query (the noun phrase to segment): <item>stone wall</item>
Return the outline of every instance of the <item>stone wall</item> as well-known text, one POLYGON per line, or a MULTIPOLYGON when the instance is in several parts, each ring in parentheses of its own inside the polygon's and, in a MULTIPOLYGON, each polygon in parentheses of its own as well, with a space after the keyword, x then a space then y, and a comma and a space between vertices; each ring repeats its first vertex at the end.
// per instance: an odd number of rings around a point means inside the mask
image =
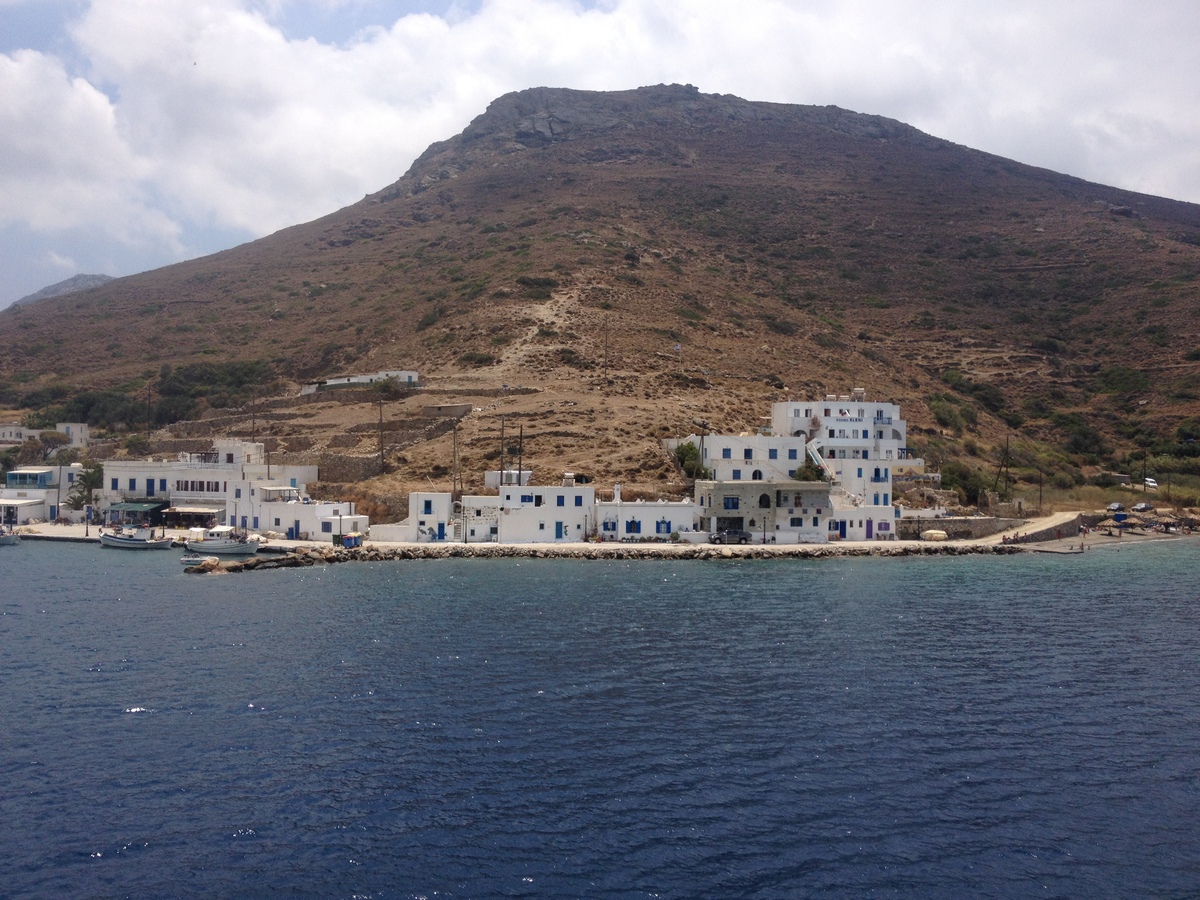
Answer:
POLYGON ((897 537, 901 540, 919 540, 922 532, 932 529, 944 530, 950 540, 977 539, 999 533, 1006 530, 1024 525, 1027 520, 1018 518, 1007 518, 972 516, 972 517, 918 518, 900 518, 897 523, 897 537))

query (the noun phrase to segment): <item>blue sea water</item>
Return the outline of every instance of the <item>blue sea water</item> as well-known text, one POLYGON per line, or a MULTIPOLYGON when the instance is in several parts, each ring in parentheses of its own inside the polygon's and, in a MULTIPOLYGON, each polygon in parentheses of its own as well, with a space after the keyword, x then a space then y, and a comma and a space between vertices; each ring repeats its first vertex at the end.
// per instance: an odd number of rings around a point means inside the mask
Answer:
POLYGON ((456 560, 347 565, 216 577, 184 576, 175 553, 136 553, 30 542, 0 551, 0 895, 8 897, 795 897, 799 896, 1004 897, 1196 896, 1200 891, 1200 632, 1196 543, 1177 541, 1069 556, 714 562, 456 560))

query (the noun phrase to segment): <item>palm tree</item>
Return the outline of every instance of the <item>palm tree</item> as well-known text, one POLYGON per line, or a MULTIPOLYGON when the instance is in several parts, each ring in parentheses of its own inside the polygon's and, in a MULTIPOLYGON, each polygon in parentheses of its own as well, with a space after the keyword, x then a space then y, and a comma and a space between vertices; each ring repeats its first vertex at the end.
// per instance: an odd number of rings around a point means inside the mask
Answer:
POLYGON ((102 466, 96 462, 90 462, 84 466, 82 470, 77 476, 65 503, 70 509, 78 511, 86 506, 93 506, 94 493, 102 487, 104 474, 102 466))

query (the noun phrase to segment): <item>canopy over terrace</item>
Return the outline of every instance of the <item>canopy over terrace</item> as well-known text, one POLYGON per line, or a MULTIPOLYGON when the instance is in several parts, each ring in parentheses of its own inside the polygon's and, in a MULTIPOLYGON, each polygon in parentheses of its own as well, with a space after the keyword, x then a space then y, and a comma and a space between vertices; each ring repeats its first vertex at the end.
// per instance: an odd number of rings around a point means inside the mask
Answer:
POLYGON ((154 525, 160 525, 163 520, 162 512, 168 503, 164 501, 122 501, 110 505, 105 512, 110 524, 132 524, 145 522, 154 525))
POLYGON ((40 507, 44 506, 44 500, 23 498, 21 499, 0 499, 0 524, 11 526, 22 524, 28 520, 29 516, 28 508, 35 506, 40 507), (28 512, 22 513, 23 508, 28 512))
POLYGON ((192 501, 169 507, 164 512, 167 524, 173 527, 207 527, 211 525, 223 523, 226 517, 226 506, 224 502, 205 503, 192 501))

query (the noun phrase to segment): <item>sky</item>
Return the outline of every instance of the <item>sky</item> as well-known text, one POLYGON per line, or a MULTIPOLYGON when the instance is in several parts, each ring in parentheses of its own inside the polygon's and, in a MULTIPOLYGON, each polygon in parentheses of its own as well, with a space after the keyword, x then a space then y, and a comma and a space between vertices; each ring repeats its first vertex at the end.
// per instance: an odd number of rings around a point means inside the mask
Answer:
POLYGON ((893 118, 950 141, 1107 185, 1200 203, 1200 4, 1136 0, 363 0, 0 0, 0 306, 78 273, 125 275, 212 253, 337 210, 394 182, 429 144, 455 135, 503 93, 538 86, 619 91, 649 84, 678 83, 758 101, 827 105, 893 118))

